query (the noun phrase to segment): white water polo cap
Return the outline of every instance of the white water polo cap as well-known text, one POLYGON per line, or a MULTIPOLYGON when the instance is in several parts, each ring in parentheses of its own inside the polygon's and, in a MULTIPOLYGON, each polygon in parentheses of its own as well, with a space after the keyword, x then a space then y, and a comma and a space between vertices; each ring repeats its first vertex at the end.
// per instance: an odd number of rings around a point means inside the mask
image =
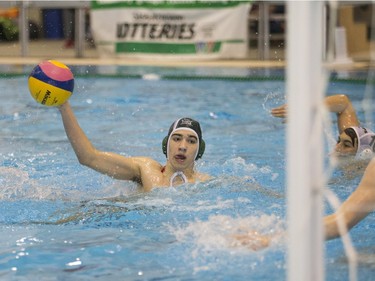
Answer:
POLYGON ((356 157, 361 158, 366 158, 371 157, 374 155, 375 151, 375 133, 368 129, 363 127, 358 127, 352 126, 354 127, 349 127, 351 128, 355 131, 358 141, 358 146, 356 154, 356 157))
POLYGON ((198 148, 196 153, 195 160, 201 158, 204 152, 205 148, 205 143, 203 139, 202 138, 202 133, 201 128, 199 122, 193 119, 185 117, 186 118, 181 118, 177 120, 170 126, 168 134, 163 140, 162 145, 163 153, 168 157, 167 152, 168 154, 169 143, 170 139, 174 132, 175 132, 182 129, 189 130, 197 137, 198 141, 198 148))

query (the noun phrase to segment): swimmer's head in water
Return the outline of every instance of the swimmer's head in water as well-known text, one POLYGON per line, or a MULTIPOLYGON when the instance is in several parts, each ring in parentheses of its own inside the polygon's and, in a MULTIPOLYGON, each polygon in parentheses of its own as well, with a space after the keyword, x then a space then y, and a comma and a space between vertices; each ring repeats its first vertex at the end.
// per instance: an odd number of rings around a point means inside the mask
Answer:
POLYGON ((339 156, 349 156, 351 155, 357 158, 365 158, 372 157, 375 149, 374 143, 375 141, 375 134, 371 131, 363 127, 358 127, 354 126, 346 129, 343 132, 339 137, 338 143, 335 150, 339 156))
POLYGON ((372 157, 374 152, 375 152, 375 133, 370 130, 363 127, 351 127, 347 129, 344 131, 352 129, 355 133, 355 137, 357 140, 358 145, 357 146, 356 157, 365 158, 369 156, 372 157))
POLYGON ((175 121, 170 127, 168 134, 163 140, 162 145, 163 153, 167 156, 170 138, 174 132, 183 129, 191 130, 196 136, 199 142, 197 153, 195 158, 196 160, 202 157, 203 154, 205 149, 205 143, 203 139, 202 138, 202 133, 201 128, 199 122, 193 119, 185 117, 186 118, 181 118, 175 121))

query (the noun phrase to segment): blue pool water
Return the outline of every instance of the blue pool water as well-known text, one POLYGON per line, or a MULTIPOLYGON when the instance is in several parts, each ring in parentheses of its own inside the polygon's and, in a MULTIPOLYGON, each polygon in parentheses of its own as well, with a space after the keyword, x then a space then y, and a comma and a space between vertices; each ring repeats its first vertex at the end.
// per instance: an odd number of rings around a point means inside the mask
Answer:
MULTIPOLYGON (((286 280, 286 250, 285 231, 286 227, 285 152, 285 124, 269 115, 269 109, 285 102, 285 82, 281 79, 247 79, 253 70, 243 69, 208 69, 109 68, 76 67, 76 88, 70 102, 82 127, 96 148, 129 156, 149 156, 163 163, 165 158, 161 150, 161 141, 173 121, 184 115, 200 120, 206 145, 205 155, 197 163, 197 169, 214 177, 208 182, 181 186, 176 188, 159 188, 147 193, 141 193, 133 183, 114 180, 79 165, 67 139, 57 109, 44 107, 33 101, 27 90, 27 75, 11 75, 1 78, 0 135, 0 280, 286 280), (270 247, 256 252, 237 244, 232 235, 254 230, 272 237, 270 247)), ((352 230, 354 244, 360 255, 357 280, 371 280, 375 272, 375 216, 372 214, 352 230)), ((326 241, 326 280, 348 280, 348 266, 341 240, 326 241)), ((335 81, 330 83, 327 93, 347 93, 356 107, 360 108, 366 84, 335 81)), ((329 184, 342 201, 359 182, 359 176, 344 179, 339 172, 335 172, 329 184)))

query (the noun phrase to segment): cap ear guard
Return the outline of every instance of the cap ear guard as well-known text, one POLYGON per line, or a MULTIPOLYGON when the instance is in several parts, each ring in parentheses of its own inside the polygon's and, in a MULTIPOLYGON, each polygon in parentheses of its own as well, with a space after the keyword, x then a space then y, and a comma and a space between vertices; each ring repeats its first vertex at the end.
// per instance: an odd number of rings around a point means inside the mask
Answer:
MULTIPOLYGON (((205 149, 205 143, 203 139, 202 139, 199 144, 199 148, 198 153, 195 159, 196 160, 197 160, 203 156, 205 149)), ((167 158, 168 136, 167 136, 163 139, 162 144, 162 148, 163 152, 166 156, 167 158)))
POLYGON ((195 160, 197 160, 203 156, 205 149, 205 142, 202 138, 199 145, 199 150, 195 160))
POLYGON ((163 139, 162 144, 162 150, 166 157, 167 157, 167 150, 168 136, 167 136, 163 139))

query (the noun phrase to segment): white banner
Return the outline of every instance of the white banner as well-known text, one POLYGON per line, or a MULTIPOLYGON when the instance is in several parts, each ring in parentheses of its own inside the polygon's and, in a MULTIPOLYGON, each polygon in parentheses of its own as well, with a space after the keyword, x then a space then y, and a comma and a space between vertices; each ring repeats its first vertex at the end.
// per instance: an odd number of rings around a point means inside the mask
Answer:
POLYGON ((96 45, 101 56, 119 57, 193 59, 246 58, 248 54, 248 26, 247 22, 249 11, 251 6, 249 2, 237 1, 141 1, 103 1, 92 1, 91 27, 96 45))

